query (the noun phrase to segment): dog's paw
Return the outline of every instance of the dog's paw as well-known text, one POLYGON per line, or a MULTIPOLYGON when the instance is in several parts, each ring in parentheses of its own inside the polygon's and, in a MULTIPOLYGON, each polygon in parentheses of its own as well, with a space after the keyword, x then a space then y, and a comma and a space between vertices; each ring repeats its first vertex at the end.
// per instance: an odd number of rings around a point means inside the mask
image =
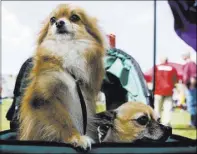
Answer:
POLYGON ((81 148, 85 150, 91 149, 91 146, 93 142, 94 144, 94 140, 88 136, 84 135, 85 136, 78 136, 80 137, 74 136, 71 140, 71 145, 72 143, 74 147, 81 148))

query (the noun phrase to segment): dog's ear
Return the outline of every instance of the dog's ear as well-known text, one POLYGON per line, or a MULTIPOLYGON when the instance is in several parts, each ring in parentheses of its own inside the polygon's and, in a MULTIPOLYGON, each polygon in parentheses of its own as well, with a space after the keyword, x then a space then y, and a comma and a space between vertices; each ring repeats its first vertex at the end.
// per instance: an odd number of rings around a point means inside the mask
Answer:
POLYGON ((48 17, 43 23, 42 29, 40 30, 39 35, 37 40, 37 44, 40 45, 42 43, 48 32, 49 24, 49 22, 48 17))
POLYGON ((97 18, 90 16, 89 16, 85 13, 83 12, 82 16, 84 20, 83 21, 87 32, 94 38, 95 38, 95 39, 104 49, 108 49, 109 47, 109 42, 108 44, 107 38, 104 32, 101 27, 100 28, 99 21, 98 22, 97 18))

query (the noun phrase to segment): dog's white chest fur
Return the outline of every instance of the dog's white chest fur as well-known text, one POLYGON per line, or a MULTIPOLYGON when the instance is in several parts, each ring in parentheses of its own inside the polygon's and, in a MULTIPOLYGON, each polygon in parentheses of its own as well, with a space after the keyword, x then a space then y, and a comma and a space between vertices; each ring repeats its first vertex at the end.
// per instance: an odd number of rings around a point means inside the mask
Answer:
POLYGON ((89 81, 87 73, 88 71, 86 65, 87 67, 87 62, 83 55, 87 50, 87 49, 90 45, 90 42, 87 40, 76 40, 58 39, 56 40, 47 40, 41 45, 45 48, 47 48, 51 55, 59 56, 63 58, 64 60, 64 62, 63 67, 70 72, 74 73, 75 75, 76 76, 84 80, 85 81, 89 81))
POLYGON ((66 82, 64 83, 69 87, 68 90, 70 94, 67 99, 73 103, 68 103, 67 106, 68 109, 72 115, 72 120, 79 132, 82 132, 82 114, 80 106, 80 99, 79 99, 76 87, 76 83, 72 77, 71 78, 70 73, 73 73, 76 77, 77 78, 83 80, 83 82, 89 82, 90 75, 87 68, 87 63, 85 57, 82 55, 88 50, 86 50, 90 45, 90 43, 86 40, 75 41, 57 40, 47 40, 43 42, 42 47, 43 47, 48 50, 48 52, 52 55, 58 56, 63 58, 64 60, 63 67, 65 68, 65 72, 66 72, 65 76, 62 76, 62 80, 66 82))

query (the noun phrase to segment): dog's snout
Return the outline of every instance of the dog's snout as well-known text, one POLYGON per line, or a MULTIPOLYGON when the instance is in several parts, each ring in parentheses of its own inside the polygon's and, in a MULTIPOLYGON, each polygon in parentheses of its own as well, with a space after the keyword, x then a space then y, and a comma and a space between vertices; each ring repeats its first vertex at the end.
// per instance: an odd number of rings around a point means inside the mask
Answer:
POLYGON ((168 126, 165 126, 165 131, 170 134, 172 134, 172 128, 168 126))
POLYGON ((161 129, 163 129, 165 133, 168 133, 166 134, 171 135, 172 133, 172 128, 168 126, 163 126, 165 125, 160 124, 161 129))
POLYGON ((56 22, 56 27, 58 28, 62 28, 65 24, 65 22, 61 20, 56 22))

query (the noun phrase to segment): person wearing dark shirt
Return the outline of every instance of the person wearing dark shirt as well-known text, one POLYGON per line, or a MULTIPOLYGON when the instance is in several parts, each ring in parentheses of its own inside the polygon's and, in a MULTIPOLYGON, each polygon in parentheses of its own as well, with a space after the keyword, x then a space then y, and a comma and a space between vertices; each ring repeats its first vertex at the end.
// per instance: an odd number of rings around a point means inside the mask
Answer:
POLYGON ((190 114, 191 118, 190 126, 193 127, 197 127, 197 76, 197 70, 196 72, 197 67, 196 63, 192 61, 190 57, 190 53, 189 52, 185 52, 182 56, 183 60, 186 62, 184 66, 183 67, 183 83, 185 84, 186 88, 185 95, 186 93, 186 99, 187 109, 190 114))

